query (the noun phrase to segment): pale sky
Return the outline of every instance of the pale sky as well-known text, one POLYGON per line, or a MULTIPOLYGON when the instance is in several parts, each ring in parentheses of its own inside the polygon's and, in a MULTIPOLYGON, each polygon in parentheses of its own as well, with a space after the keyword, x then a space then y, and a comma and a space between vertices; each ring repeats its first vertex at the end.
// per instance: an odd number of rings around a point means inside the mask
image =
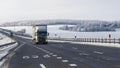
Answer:
POLYGON ((120 0, 0 0, 0 23, 5 22, 17 21, 24 20, 33 20, 50 19, 72 19, 89 20, 102 20, 113 21, 115 20, 120 21, 120 0))

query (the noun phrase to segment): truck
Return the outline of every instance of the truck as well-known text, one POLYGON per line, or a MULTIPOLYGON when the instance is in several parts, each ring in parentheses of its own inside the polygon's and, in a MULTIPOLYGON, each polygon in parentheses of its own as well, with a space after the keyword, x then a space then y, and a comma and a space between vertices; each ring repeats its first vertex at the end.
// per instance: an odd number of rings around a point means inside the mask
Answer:
POLYGON ((48 35, 47 30, 47 25, 43 24, 41 25, 34 25, 32 28, 33 32, 32 37, 34 43, 37 44, 41 43, 42 44, 47 44, 48 43, 47 38, 47 33, 48 35))

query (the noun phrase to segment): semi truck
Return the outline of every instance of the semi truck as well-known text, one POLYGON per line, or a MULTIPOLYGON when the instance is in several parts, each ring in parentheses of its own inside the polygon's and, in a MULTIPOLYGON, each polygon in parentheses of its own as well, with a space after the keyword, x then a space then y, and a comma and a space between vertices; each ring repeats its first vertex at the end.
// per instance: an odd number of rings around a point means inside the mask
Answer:
POLYGON ((33 41, 35 44, 40 44, 38 43, 43 44, 47 44, 48 43, 47 38, 47 25, 43 24, 41 25, 35 25, 32 27, 33 31, 32 37, 33 41))

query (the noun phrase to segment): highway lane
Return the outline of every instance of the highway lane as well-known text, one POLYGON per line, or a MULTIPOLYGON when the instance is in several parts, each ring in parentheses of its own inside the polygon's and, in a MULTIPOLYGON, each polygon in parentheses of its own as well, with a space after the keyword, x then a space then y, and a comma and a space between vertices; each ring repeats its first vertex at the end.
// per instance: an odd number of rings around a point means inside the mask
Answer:
POLYGON ((38 46, 44 48, 45 49, 49 49, 49 50, 54 52, 55 50, 55 52, 64 56, 69 57, 69 60, 73 60, 84 63, 84 64, 88 64, 89 65, 93 68, 115 68, 117 65, 114 66, 113 61, 117 62, 112 58, 110 56, 110 58, 107 56, 102 55, 102 53, 95 51, 97 52, 93 51, 92 53, 86 50, 82 50, 74 48, 76 50, 71 49, 76 45, 72 46, 66 45, 63 43, 62 48, 60 43, 60 46, 59 43, 54 45, 52 44, 53 45, 43 46, 38 46), (109 62, 112 61, 112 63, 109 62))
MULTIPOLYGON (((60 56, 59 58, 57 54, 57 57, 55 52, 51 52, 50 54, 50 51, 46 49, 40 48, 34 45, 32 41, 27 39, 22 38, 15 36, 14 35, 14 39, 15 39, 19 42, 22 44, 22 43, 23 41, 24 45, 23 45, 18 49, 17 49, 15 53, 11 59, 10 63, 8 68, 91 68, 85 64, 72 61, 67 60, 66 56, 65 59, 63 56, 60 60, 60 56), (20 41, 22 41, 21 43, 20 41)), ((40 46, 46 46, 48 45, 44 45, 40 44, 42 45, 37 45, 40 46)))
POLYGON ((21 47, 17 49, 15 53, 11 59, 10 63, 8 68, 120 68, 120 49, 118 48, 112 48, 106 47, 94 46, 86 45, 74 44, 67 42, 65 43, 49 42, 48 45, 42 45, 42 44, 35 46, 30 39, 26 39, 21 37, 15 36, 14 39, 15 39, 22 45, 21 47))

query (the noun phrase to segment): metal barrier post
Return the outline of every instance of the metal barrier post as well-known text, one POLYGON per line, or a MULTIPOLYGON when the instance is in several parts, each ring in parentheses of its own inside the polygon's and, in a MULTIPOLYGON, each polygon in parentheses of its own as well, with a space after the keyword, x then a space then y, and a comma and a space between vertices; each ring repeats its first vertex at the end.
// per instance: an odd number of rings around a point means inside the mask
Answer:
POLYGON ((118 42, 120 45, 120 39, 119 37, 118 42))
POLYGON ((91 39, 90 37, 90 41, 91 43, 91 39))
POLYGON ((105 39, 105 43, 107 43, 107 39, 105 39))
POLYGON ((109 39, 109 43, 111 43, 111 39, 109 39))
POLYGON ((101 39, 102 44, 103 43, 103 39, 101 39))
POLYGON ((114 45, 115 43, 115 37, 114 39, 114 45))

